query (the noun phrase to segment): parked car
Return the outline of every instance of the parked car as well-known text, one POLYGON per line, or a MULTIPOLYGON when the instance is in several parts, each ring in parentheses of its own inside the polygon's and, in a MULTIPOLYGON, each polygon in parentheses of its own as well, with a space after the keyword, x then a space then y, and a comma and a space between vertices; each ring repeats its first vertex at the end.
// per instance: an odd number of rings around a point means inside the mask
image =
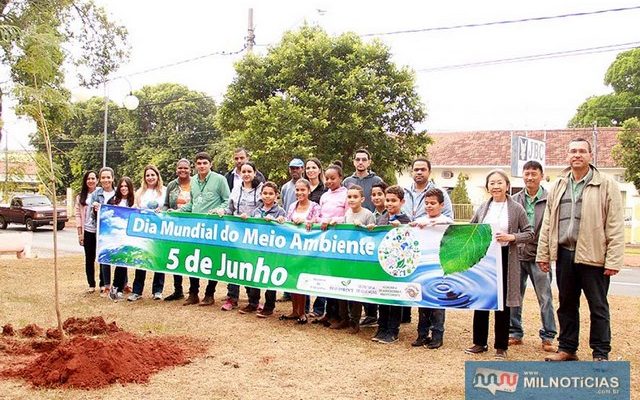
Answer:
MULTIPOLYGON (((10 202, 10 206, 0 206, 0 229, 6 229, 9 223, 24 224, 29 231, 34 231, 40 226, 49 225, 53 225, 53 207, 51 202, 46 196, 35 194, 20 194, 13 197, 10 202)), ((57 209, 57 230, 63 230, 68 219, 66 209, 57 209)))

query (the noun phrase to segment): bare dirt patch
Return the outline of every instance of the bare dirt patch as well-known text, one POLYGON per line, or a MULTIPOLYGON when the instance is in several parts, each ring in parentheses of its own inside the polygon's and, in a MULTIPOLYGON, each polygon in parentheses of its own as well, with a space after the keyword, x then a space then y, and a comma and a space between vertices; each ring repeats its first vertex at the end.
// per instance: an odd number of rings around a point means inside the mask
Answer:
MULTIPOLYGON (((165 368, 188 364, 193 357, 203 350, 195 341, 171 336, 165 337, 142 337, 122 331, 114 322, 107 324, 102 317, 70 318, 63 324, 64 330, 72 336, 66 339, 44 340, 36 337, 41 335, 42 331, 32 324, 19 331, 27 339, 0 338, 0 361, 8 367, 0 371, 0 377, 25 379, 34 387, 95 389, 104 387, 114 383, 146 383, 151 375, 165 368)), ((48 336, 57 336, 52 332, 60 332, 52 328, 47 330, 48 336)))
MULTIPOLYGON (((475 356, 466 355, 462 350, 472 342, 472 312, 447 310, 444 346, 438 350, 410 347, 416 336, 417 311, 413 309, 413 322, 401 325, 400 340, 388 346, 370 341, 375 329, 364 328, 356 336, 310 324, 300 325, 290 321, 279 321, 277 316, 291 312, 291 303, 277 303, 275 315, 267 319, 219 310, 227 293, 224 283, 217 284, 214 307, 182 306, 182 302, 153 301, 150 296, 153 274, 148 273, 143 299, 136 302, 115 302, 85 292, 86 279, 82 257, 60 258, 60 299, 63 316, 87 317, 101 315, 107 321, 117 320, 119 328, 143 338, 157 337, 172 338, 178 343, 188 337, 206 346, 204 355, 193 357, 189 364, 165 368, 150 376, 147 383, 110 384, 99 390, 41 387, 36 390, 25 380, 0 379, 0 398, 15 399, 72 400, 138 399, 173 400, 180 398, 203 399, 219 398, 238 399, 405 399, 428 394, 428 398, 449 400, 464 399, 465 360, 493 361, 494 351, 475 356)), ((0 325, 11 323, 17 330, 30 322, 49 327, 55 326, 55 314, 51 302, 53 290, 51 259, 0 261, 0 325)), ((640 338, 640 297, 610 295, 612 339, 611 360, 631 361, 631 399, 640 400, 640 354, 637 349, 640 338)), ((541 361, 547 353, 542 352, 538 335, 540 327, 539 307, 530 284, 527 291, 523 313, 525 332, 524 344, 509 349, 508 361, 541 361)), ((590 361, 588 307, 583 295, 581 305, 579 358, 590 361)), ((166 276, 165 295, 172 292, 172 277, 166 276)), ((38 356, 31 346, 27 346, 29 362, 38 356)), ((23 343, 31 340, 17 336, 4 338, 23 343)), ((4 356, 0 350, 0 369, 7 367, 4 356)), ((554 278, 554 303, 557 308, 557 292, 554 278)), ((246 297, 242 291, 240 307, 246 304, 246 297)), ((205 281, 201 281, 200 295, 202 299, 205 281)), ((133 280, 133 272, 129 270, 129 281, 133 280)), ((493 346, 493 332, 489 342, 493 346)), ((188 289, 186 279, 183 288, 188 289)))

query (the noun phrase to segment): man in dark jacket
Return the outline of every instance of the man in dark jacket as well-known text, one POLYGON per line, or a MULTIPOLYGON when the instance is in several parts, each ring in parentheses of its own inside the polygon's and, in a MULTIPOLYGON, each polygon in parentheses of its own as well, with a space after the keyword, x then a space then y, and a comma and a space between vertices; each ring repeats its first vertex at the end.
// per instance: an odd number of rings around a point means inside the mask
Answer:
MULTIPOLYGON (((540 308, 542 327, 539 331, 539 335, 542 342, 542 349, 547 352, 555 352, 552 343, 557 333, 551 289, 551 272, 545 273, 538 268, 535 262, 538 239, 546 205, 547 192, 540 184, 544 176, 541 164, 535 161, 527 161, 523 167, 523 180, 526 188, 513 196, 513 200, 522 205, 526 212, 530 224, 533 228, 535 233, 535 241, 519 246, 518 256, 521 268, 520 280, 521 296, 525 293, 527 278, 530 278, 534 288, 540 308)), ((509 346, 523 344, 522 307, 511 307, 510 316, 510 331, 509 346)))
MULTIPOLYGON (((234 162, 234 168, 225 174, 225 178, 227 181, 230 192, 236 184, 242 184, 242 180, 240 175, 240 171, 243 164, 247 161, 249 161, 249 155, 246 149, 241 147, 236 149, 233 154, 234 162)), ((266 178, 260 171, 256 171, 256 178, 261 182, 266 182, 266 178)))

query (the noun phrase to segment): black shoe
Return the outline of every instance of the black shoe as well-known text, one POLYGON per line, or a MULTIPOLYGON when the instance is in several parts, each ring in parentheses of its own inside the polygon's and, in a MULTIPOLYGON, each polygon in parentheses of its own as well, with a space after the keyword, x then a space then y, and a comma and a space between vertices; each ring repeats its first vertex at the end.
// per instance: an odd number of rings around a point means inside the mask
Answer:
POLYGON ((377 327, 378 325, 377 318, 369 316, 366 316, 365 318, 360 321, 360 328, 377 327))
POLYGON ((180 300, 184 299, 184 295, 183 293, 175 292, 165 298, 164 301, 173 301, 180 300))
POLYGON ((442 347, 443 343, 443 339, 441 338, 439 338, 435 337, 437 338, 432 338, 430 342, 427 344, 424 345, 429 349, 436 349, 442 347))
POLYGON ((371 340, 377 342, 385 335, 385 332, 380 330, 377 330, 373 337, 372 336, 371 340))
POLYGON ((411 346, 414 347, 419 347, 424 346, 430 343, 431 342, 431 338, 425 335, 419 335, 413 343, 411 343, 411 346))
POLYGON ((399 340, 398 339, 397 335, 391 333, 387 333, 378 339, 378 343, 385 344, 390 344, 395 342, 399 340))

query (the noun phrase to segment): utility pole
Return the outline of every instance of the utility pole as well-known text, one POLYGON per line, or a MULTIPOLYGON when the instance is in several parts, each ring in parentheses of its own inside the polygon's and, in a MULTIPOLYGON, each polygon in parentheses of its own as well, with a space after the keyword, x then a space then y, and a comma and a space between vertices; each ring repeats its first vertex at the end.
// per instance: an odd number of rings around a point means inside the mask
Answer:
POLYGON ((9 163, 8 158, 9 160, 8 147, 8 137, 5 132, 4 137, 5 135, 5 177, 4 192, 3 196, 8 196, 8 189, 9 185, 8 183, 9 167, 9 163))
POLYGON ((598 143, 598 136, 597 121, 595 121, 593 125, 592 141, 593 143, 592 149, 593 153, 592 160, 593 165, 597 167, 597 163, 598 161, 597 157, 598 143))
POLYGON ((107 83, 106 78, 103 82, 105 107, 104 112, 103 140, 103 161, 102 166, 106 168, 107 139, 108 131, 108 109, 109 103, 108 105, 109 100, 107 90, 107 83))
POLYGON ((255 35, 253 21, 253 8, 249 8, 248 11, 248 31, 246 39, 246 48, 248 53, 251 53, 255 44, 255 35))

